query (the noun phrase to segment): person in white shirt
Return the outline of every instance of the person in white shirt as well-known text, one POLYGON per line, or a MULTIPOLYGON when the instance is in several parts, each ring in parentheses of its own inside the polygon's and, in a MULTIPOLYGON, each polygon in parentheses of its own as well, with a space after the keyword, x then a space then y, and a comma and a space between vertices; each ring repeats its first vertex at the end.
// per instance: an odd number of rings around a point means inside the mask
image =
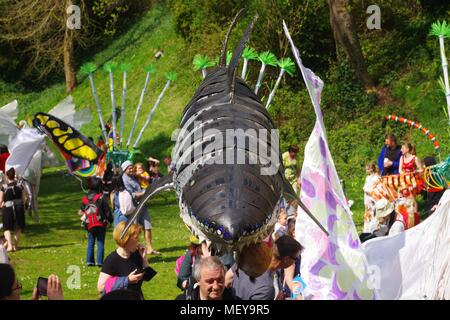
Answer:
POLYGON ((364 221, 364 226, 363 233, 370 233, 374 232, 378 223, 377 219, 375 219, 374 210, 375 212, 375 199, 370 195, 380 178, 377 166, 373 162, 369 162, 365 167, 367 175, 363 189, 364 193, 364 204, 365 208, 364 221))

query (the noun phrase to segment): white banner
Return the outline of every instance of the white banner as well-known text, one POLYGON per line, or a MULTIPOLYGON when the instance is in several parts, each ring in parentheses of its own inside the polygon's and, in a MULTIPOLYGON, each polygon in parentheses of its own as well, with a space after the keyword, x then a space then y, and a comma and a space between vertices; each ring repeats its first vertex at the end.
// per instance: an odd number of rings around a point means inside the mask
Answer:
POLYGON ((39 133, 36 129, 30 128, 23 128, 14 138, 11 142, 8 147, 10 155, 6 162, 6 170, 12 167, 14 167, 18 175, 23 175, 33 157, 36 152, 41 146, 45 138, 45 135, 39 133))

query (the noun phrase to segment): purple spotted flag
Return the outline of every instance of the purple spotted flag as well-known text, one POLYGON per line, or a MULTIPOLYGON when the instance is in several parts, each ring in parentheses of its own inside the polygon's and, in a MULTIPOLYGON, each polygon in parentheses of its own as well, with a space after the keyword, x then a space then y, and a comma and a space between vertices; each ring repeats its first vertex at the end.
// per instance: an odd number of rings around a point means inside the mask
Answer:
POLYGON ((309 69, 303 66, 298 51, 291 38, 285 23, 283 23, 285 33, 291 45, 293 53, 307 87, 317 118, 314 128, 305 148, 304 161, 301 173, 302 186, 301 193, 301 200, 325 228, 329 233, 329 237, 300 209, 296 224, 296 232, 297 240, 305 247, 301 261, 301 274, 307 286, 303 296, 307 299, 325 299, 329 300, 354 299, 376 299, 368 274, 368 267, 354 223, 328 146, 320 103, 323 81, 309 69))

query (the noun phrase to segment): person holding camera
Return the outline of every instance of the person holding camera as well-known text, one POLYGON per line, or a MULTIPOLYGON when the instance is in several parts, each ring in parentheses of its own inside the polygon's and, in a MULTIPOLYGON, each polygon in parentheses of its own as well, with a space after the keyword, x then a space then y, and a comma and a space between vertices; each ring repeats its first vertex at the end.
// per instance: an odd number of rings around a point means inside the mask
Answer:
MULTIPOLYGON (((14 271, 14 270, 10 264, 0 264, 0 300, 20 300, 21 298, 20 293, 21 295, 22 285, 18 280, 14 271)), ((38 286, 34 288, 32 298, 34 300, 41 300, 43 296, 47 296, 49 300, 63 300, 63 292, 60 280, 56 275, 52 274, 47 279, 43 278, 39 278, 38 286)))
POLYGON ((116 226, 113 233, 113 237, 119 247, 109 255, 105 260, 98 280, 97 287, 98 291, 103 295, 115 290, 122 290, 124 289, 134 291, 140 294, 143 299, 143 294, 141 288, 143 281, 149 281, 156 275, 156 271, 150 267, 146 255, 146 248, 139 243, 139 237, 141 230, 141 226, 137 224, 132 224, 123 237, 121 238, 122 233, 127 223, 123 221, 116 226))

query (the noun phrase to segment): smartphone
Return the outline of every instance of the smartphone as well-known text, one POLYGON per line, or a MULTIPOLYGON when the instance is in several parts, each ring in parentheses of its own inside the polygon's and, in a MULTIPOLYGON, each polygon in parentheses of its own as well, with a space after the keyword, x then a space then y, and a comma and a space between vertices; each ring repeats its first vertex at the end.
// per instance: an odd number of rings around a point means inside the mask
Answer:
POLYGON ((37 283, 37 289, 38 295, 43 296, 47 296, 47 290, 48 282, 48 278, 39 277, 37 283))
POLYGON ((136 274, 140 274, 145 272, 145 269, 141 268, 138 268, 136 274))

